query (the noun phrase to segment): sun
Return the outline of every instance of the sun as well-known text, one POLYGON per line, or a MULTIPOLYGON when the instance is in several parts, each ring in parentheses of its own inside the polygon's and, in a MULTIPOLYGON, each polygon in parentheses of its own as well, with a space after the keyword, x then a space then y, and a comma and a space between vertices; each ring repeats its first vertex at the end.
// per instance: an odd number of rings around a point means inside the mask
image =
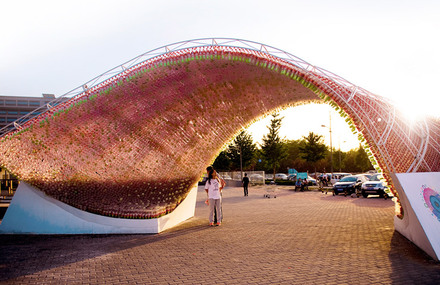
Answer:
POLYGON ((397 109, 401 111, 409 121, 411 123, 415 123, 420 122, 429 117, 435 117, 440 118, 440 112, 438 111, 438 107, 440 104, 440 100, 437 98, 433 98, 429 100, 424 99, 422 96, 418 98, 415 95, 412 99, 403 98, 396 102, 394 102, 397 109))

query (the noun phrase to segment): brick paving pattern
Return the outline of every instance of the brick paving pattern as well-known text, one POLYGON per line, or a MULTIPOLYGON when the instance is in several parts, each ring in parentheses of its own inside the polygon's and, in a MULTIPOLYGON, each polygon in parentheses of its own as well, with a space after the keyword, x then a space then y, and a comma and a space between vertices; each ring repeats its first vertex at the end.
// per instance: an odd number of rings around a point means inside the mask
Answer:
POLYGON ((261 186, 249 188, 249 197, 243 197, 242 188, 228 188, 224 191, 223 209, 225 218, 222 227, 208 227, 208 208, 204 203, 205 195, 203 189, 199 187, 195 217, 175 228, 160 234, 152 235, 82 235, 78 236, 28 235, 0 235, 0 284, 440 284, 440 263, 433 260, 394 230, 393 223, 394 206, 392 201, 375 198, 356 198, 326 195, 316 191, 294 192, 291 187, 261 186), (264 198, 267 187, 276 187, 277 198, 264 198))

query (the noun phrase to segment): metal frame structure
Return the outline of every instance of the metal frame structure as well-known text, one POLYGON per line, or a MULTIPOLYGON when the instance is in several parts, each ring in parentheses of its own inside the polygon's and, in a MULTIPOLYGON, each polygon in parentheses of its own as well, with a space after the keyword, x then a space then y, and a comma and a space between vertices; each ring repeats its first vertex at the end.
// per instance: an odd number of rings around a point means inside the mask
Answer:
POLYGON ((255 42, 236 39, 220 38, 206 38, 179 42, 152 50, 130 60, 94 78, 60 97, 73 97, 68 101, 61 104, 59 98, 51 102, 48 107, 53 106, 44 113, 34 117, 30 114, 12 123, 16 130, 3 135, 3 139, 46 119, 60 111, 70 108, 77 103, 101 92, 107 88, 115 87, 124 80, 128 80, 143 69, 149 67, 162 67, 184 58, 208 58, 218 54, 226 55, 231 60, 235 58, 253 58, 264 62, 263 66, 272 69, 278 70, 284 75, 288 74, 307 88, 311 90, 347 117, 346 121, 359 132, 359 137, 367 149, 371 160, 379 163, 378 170, 384 170, 384 175, 388 182, 392 182, 389 174, 399 172, 439 171, 438 160, 440 156, 440 125, 438 120, 428 119, 414 123, 407 121, 404 115, 395 108, 390 100, 371 93, 364 89, 349 82, 343 78, 328 71, 310 64, 294 55, 270 46, 255 42))
MULTIPOLYGON (((185 50, 202 48, 208 46, 215 46, 233 48, 242 48, 269 55, 293 65, 301 69, 307 74, 313 77, 319 76, 316 79, 329 88, 336 94, 352 109, 357 112, 361 109, 359 103, 354 103, 360 108, 354 108, 350 103, 355 95, 373 97, 382 101, 387 105, 392 105, 391 101, 385 98, 377 96, 366 90, 329 71, 311 64, 300 58, 287 52, 277 48, 257 42, 239 39, 227 38, 201 38, 191 40, 183 41, 163 46, 144 53, 113 68, 99 75, 76 88, 75 88, 49 103, 47 107, 56 106, 62 102, 60 98, 80 96, 96 86, 110 80, 114 76, 118 74, 125 73, 134 68, 142 62, 146 62, 154 58, 166 57, 166 55, 185 50), (341 94, 341 89, 333 87, 335 83, 337 86, 341 86, 346 90, 351 90, 349 97, 345 98, 344 94, 341 94), (329 80, 334 84, 330 84, 322 78, 329 80)), ((419 129, 419 134, 424 142, 418 146, 401 136, 402 141, 412 153, 415 158, 414 162, 406 172, 416 172, 423 162, 423 158, 426 152, 428 144, 433 144, 440 154, 440 143, 429 139, 430 132, 425 120, 411 127, 419 129)), ((376 137, 377 131, 369 129, 374 145, 381 146, 385 144, 392 128, 398 128, 400 133, 404 134, 406 131, 402 125, 395 125, 395 110, 393 107, 393 116, 386 118, 381 118, 380 114, 384 114, 383 110, 376 110, 377 114, 382 124, 386 124, 388 131, 383 133, 380 137, 376 137)), ((40 112, 43 110, 37 109, 0 130, 4 131, 13 127, 18 130, 22 124, 36 116, 33 112, 40 112)), ((360 116, 361 120, 365 123, 372 125, 376 123, 370 116, 360 116)), ((382 156, 387 157, 386 162, 391 161, 391 156, 387 151, 379 147, 382 156)), ((395 173, 396 168, 392 163, 386 166, 395 173)), ((432 130, 439 136, 439 130, 432 130)))
MULTIPOLYGON (((317 73, 349 88, 353 88, 353 96, 358 89, 363 90, 362 88, 353 84, 341 77, 331 72, 313 65, 298 57, 280 49, 257 42, 239 39, 227 38, 199 38, 175 43, 167 45, 151 50, 133 58, 97 76, 51 101, 47 107, 55 106, 62 102, 59 98, 74 97, 79 96, 88 90, 111 79, 114 76, 126 72, 130 69, 145 61, 171 53, 191 48, 210 46, 217 46, 243 48, 268 54, 290 63, 306 71, 317 73)), ((13 132, 12 125, 16 130, 24 123, 37 115, 33 114, 46 109, 44 108, 34 110, 34 111, 20 118, 14 122, 1 129, 0 132, 9 129, 13 132)), ((367 94, 370 92, 364 90, 367 94)))

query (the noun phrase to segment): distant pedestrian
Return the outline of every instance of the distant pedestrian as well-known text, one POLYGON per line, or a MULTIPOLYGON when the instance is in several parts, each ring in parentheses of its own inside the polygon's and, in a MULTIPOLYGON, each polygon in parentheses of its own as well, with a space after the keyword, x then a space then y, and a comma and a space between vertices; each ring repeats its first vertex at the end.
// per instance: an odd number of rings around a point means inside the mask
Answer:
POLYGON ((301 192, 301 188, 302 182, 300 178, 297 178, 296 182, 295 183, 295 191, 300 190, 301 192))
POLYGON ((221 193, 223 186, 223 184, 218 176, 216 171, 210 165, 207 169, 208 174, 208 178, 205 185, 205 190, 207 194, 207 199, 210 211, 209 212, 209 225, 212 226, 214 225, 214 212, 217 218, 216 223, 217 227, 221 225, 222 217, 221 197, 221 193))
MULTIPOLYGON (((317 182, 318 182, 318 186, 319 192, 320 190, 323 194, 324 192, 323 187, 323 183, 321 177, 318 177, 317 182)), ((327 192, 326 193, 327 195, 327 192)))
POLYGON ((243 178, 242 181, 243 186, 244 190, 244 196, 248 196, 248 192, 249 178, 247 177, 247 173, 245 173, 243 178))
POLYGON ((321 178, 323 183, 325 187, 329 187, 328 186, 327 176, 324 176, 321 178))

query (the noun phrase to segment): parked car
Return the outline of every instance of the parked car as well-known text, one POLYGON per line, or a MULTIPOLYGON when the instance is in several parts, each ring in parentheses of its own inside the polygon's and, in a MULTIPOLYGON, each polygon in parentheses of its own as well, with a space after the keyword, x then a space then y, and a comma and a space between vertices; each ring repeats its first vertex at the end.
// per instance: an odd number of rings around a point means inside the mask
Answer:
POLYGON ((252 174, 249 176, 250 182, 258 182, 263 183, 264 181, 264 177, 262 175, 258 174, 252 174))
POLYGON ((367 177, 363 175, 349 175, 351 176, 346 176, 344 177, 333 185, 333 194, 335 195, 339 195, 337 194, 342 193, 346 196, 355 193, 357 194, 361 192, 362 183, 369 181, 367 177))
POLYGON ((387 199, 388 195, 385 191, 386 186, 384 184, 380 179, 380 174, 375 174, 371 176, 370 180, 363 183, 361 187, 361 192, 363 197, 366 198, 371 194, 374 195, 379 195, 379 197, 387 199))
POLYGON ((317 180, 309 176, 308 175, 307 182, 308 180, 308 185, 317 185, 317 180))
POLYGON ((282 173, 278 173, 276 174, 275 175, 275 180, 288 180, 288 176, 286 174, 282 173))
POLYGON ((289 181, 296 181, 296 174, 290 174, 292 175, 288 175, 288 177, 287 177, 289 181))
MULTIPOLYGON (((239 172, 234 172, 233 175, 232 179, 235 180, 241 181, 242 179, 241 173, 239 172)), ((244 172, 243 175, 244 177, 244 172)))
POLYGON ((225 180, 232 180, 231 176, 227 174, 222 174, 224 175, 219 175, 225 180))
POLYGON ((373 174, 369 173, 362 173, 362 175, 365 175, 368 179, 369 180, 372 178, 373 174))
POLYGON ((330 182, 332 183, 332 185, 339 181, 341 179, 346 176, 352 175, 351 173, 347 173, 339 172, 341 173, 336 172, 332 174, 330 174, 331 180, 330 178, 330 182))

